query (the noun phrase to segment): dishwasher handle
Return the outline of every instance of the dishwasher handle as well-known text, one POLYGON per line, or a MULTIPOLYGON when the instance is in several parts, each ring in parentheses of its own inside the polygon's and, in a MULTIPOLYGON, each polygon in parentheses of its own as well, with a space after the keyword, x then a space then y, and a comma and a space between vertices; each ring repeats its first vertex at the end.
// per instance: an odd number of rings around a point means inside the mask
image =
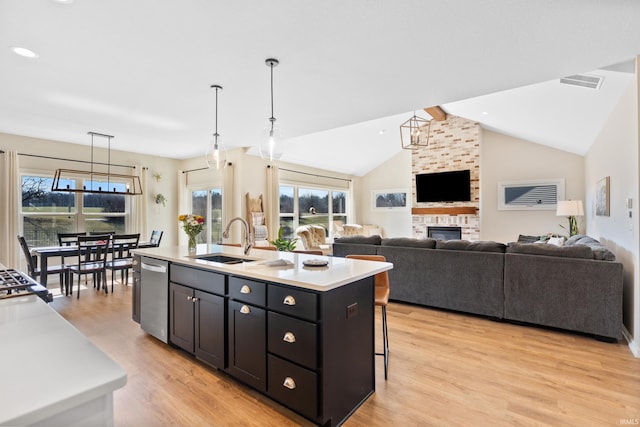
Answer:
POLYGON ((164 265, 158 265, 141 262, 141 268, 145 270, 161 273, 167 273, 167 267, 164 265))

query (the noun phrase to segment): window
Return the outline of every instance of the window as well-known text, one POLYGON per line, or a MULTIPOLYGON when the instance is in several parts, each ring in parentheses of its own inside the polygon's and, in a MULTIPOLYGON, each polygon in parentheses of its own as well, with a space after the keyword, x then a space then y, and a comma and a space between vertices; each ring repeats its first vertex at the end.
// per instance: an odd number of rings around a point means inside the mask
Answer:
POLYGON ((201 190, 191 190, 191 213, 203 216, 205 219, 205 224, 201 233, 197 235, 196 242, 200 243, 214 244, 222 241, 222 188, 212 188, 201 190))
MULTIPOLYGON (((51 192, 53 178, 49 176, 33 175, 23 175, 21 179, 22 194, 21 213, 23 234, 30 246, 46 246, 58 244, 57 234, 87 231, 94 233, 108 232, 125 233, 128 215, 126 195, 65 192, 51 192)), ((64 180, 61 184, 68 185, 72 189, 79 188, 78 185, 86 185, 90 183, 79 180, 64 180)), ((112 184, 117 186, 124 185, 119 183, 112 184)))
POLYGON ((314 224, 322 225, 331 236, 334 232, 335 225, 341 225, 347 222, 347 193, 341 190, 325 189, 283 184, 280 188, 280 226, 283 230, 283 237, 291 239, 295 238, 295 230, 300 226, 314 224))

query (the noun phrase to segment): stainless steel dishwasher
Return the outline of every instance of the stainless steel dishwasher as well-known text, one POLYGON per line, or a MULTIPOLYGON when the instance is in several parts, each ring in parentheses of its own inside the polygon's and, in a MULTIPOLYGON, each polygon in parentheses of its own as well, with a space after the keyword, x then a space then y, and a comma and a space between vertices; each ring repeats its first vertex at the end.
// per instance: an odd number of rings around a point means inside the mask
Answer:
POLYGON ((168 289, 169 285, 168 274, 168 262, 143 256, 141 260, 140 320, 141 328, 146 332, 166 343, 168 342, 168 297, 169 293, 168 289))

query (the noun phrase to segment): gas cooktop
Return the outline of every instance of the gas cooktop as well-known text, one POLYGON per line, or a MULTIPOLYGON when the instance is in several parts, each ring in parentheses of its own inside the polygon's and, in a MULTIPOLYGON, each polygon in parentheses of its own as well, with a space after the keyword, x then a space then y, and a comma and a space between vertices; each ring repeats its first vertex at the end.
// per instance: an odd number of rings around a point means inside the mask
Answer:
POLYGON ((22 296, 32 294, 36 294, 46 302, 51 302, 53 298, 50 292, 44 287, 27 275, 17 270, 11 269, 0 269, 0 300, 2 299, 22 296))

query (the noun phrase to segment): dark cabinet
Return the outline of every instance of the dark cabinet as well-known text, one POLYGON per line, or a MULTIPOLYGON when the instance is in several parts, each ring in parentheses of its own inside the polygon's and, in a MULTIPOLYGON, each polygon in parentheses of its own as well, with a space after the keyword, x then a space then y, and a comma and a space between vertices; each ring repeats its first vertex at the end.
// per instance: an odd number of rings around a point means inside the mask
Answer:
POLYGON ((279 283, 267 282, 200 269, 172 263, 170 271, 170 342, 209 364, 224 370, 230 375, 320 425, 340 425, 374 390, 374 293, 373 276, 325 291, 311 290, 279 283))
POLYGON ((194 296, 196 300, 194 317, 195 321, 195 355, 200 359, 214 366, 221 368, 225 368, 225 298, 223 297, 196 290, 194 296))
POLYGON ((193 298, 194 292, 192 288, 174 283, 170 283, 169 310, 170 315, 169 328, 169 339, 171 343, 193 354, 195 338, 194 318, 195 308, 193 298))
POLYGON ((228 303, 228 329, 229 333, 228 352, 228 369, 230 374, 251 386, 261 391, 266 391, 266 373, 267 369, 266 350, 266 310, 256 305, 265 305, 266 285, 263 283, 236 277, 229 277, 229 293, 230 299, 228 303))
POLYGON ((186 271, 172 266, 171 273, 169 304, 169 342, 193 354, 198 358, 215 367, 223 369, 226 367, 225 358, 226 308, 224 296, 217 295, 194 288, 196 287, 215 290, 224 289, 224 275, 197 270, 193 271, 186 271), (180 284, 173 281, 178 280, 187 284, 180 284), (222 288, 220 288, 220 280, 222 280, 222 288))

